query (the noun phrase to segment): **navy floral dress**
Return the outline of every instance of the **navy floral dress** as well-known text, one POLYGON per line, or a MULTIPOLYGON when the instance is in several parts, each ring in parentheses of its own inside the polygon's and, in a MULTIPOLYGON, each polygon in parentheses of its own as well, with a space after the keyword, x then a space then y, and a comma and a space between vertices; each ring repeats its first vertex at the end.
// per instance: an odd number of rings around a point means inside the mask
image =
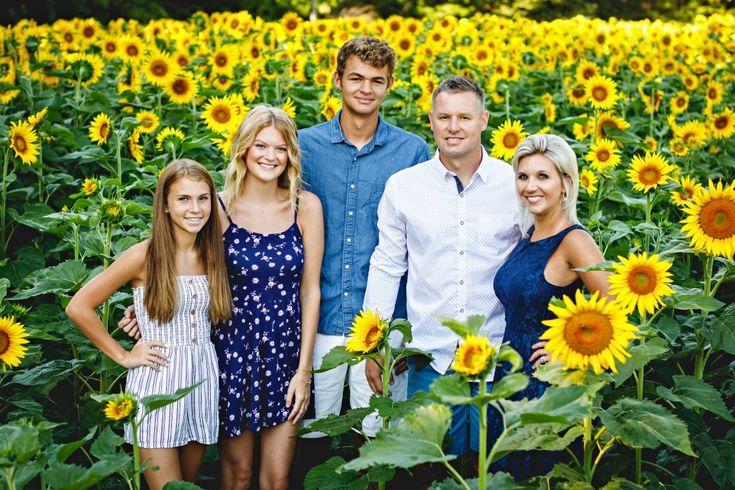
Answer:
POLYGON ((299 293, 304 261, 302 237, 296 221, 286 230, 280 233, 262 234, 250 231, 235 224, 227 213, 229 225, 223 236, 230 286, 232 291, 233 309, 231 319, 214 331, 213 342, 217 351, 220 374, 220 422, 222 433, 229 437, 240 435, 245 430, 256 432, 285 422, 291 410, 284 405, 289 384, 298 367, 300 350, 301 324, 299 293))
MULTIPOLYGON (((568 233, 576 229, 584 229, 581 225, 575 224, 550 237, 536 241, 530 241, 534 228, 530 229, 526 238, 521 239, 507 260, 498 271, 494 281, 495 292, 505 309, 506 328, 504 338, 520 355, 524 361, 522 372, 529 377, 529 384, 525 389, 511 397, 512 400, 530 399, 540 397, 546 389, 547 384, 533 377, 532 363, 527 362, 533 352, 532 346, 539 341, 539 336, 547 329, 541 321, 553 318, 554 314, 548 310, 548 303, 554 297, 561 299, 564 294, 573 297, 575 291, 584 284, 579 279, 566 286, 559 286, 549 283, 544 276, 544 270, 551 256, 568 233)), ((533 476, 546 474, 560 458, 561 453, 544 451, 513 452, 493 465, 493 471, 505 471, 511 473, 516 480, 525 480, 533 476)), ((489 409, 489 444, 493 444, 503 429, 500 415, 493 409, 489 409)), ((496 383, 503 375, 502 369, 497 369, 495 377, 496 383)))

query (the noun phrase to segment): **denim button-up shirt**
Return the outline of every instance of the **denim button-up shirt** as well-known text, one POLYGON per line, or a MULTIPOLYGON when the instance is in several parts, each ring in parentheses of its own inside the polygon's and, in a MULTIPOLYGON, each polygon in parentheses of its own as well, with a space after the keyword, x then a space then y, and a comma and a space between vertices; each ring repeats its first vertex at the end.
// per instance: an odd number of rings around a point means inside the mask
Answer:
MULTIPOLYGON (((306 189, 320 197, 324 212, 325 232, 325 249, 321 274, 321 295, 319 333, 330 335, 348 335, 353 319, 362 307, 367 280, 370 257, 378 241, 377 222, 377 207, 387 180, 393 173, 430 159, 429 146, 420 138, 386 122, 379 117, 377 129, 371 141, 359 150, 346 139, 339 122, 341 111, 330 121, 299 131, 299 143, 302 154, 303 177, 306 189)), ((397 300, 394 316, 406 318, 404 290, 397 300)))

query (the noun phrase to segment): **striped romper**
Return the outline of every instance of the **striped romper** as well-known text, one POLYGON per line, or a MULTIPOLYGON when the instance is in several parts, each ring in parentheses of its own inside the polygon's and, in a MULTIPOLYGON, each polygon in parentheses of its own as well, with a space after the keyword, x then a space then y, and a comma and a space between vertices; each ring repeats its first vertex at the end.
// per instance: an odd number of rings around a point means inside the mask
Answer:
MULTIPOLYGON (((138 441, 141 448, 170 448, 183 446, 192 441, 208 444, 216 443, 218 434, 218 406, 219 398, 217 357, 210 338, 211 326, 209 319, 210 302, 207 275, 192 276, 177 276, 179 291, 178 303, 171 322, 162 325, 150 319, 144 306, 144 287, 133 288, 134 303, 142 340, 165 342, 169 347, 165 351, 168 358, 168 366, 162 366, 159 372, 146 366, 130 369, 127 375, 126 392, 135 394, 140 398, 155 394, 169 394, 205 379, 194 391, 176 402, 154 411, 138 427, 138 441)), ((132 425, 125 424, 125 441, 132 444, 132 425)), ((140 407, 137 417, 138 422, 144 416, 140 407)))

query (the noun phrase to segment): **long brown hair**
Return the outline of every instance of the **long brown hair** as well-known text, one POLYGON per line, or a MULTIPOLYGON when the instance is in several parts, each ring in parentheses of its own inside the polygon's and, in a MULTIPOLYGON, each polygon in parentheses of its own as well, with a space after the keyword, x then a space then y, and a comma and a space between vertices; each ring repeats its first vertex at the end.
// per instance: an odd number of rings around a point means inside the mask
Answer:
POLYGON ((297 129, 293 120, 280 108, 261 104, 255 106, 249 111, 240 125, 234 138, 230 151, 231 160, 226 169, 224 186, 227 208, 232 210, 235 200, 242 194, 242 186, 247 173, 247 166, 246 162, 247 154, 260 132, 266 127, 273 126, 281 132, 286 142, 289 163, 278 179, 278 186, 289 190, 289 199, 292 209, 296 210, 298 193, 302 190, 301 169, 301 158, 297 138, 297 129))
POLYGON ((231 317, 231 293, 226 270, 223 246, 220 231, 220 218, 216 208, 217 196, 211 176, 205 168, 197 162, 189 159, 179 159, 169 163, 159 178, 154 195, 152 229, 147 252, 144 304, 150 318, 162 323, 172 321, 178 301, 178 285, 176 279, 177 274, 174 251, 175 247, 174 232, 170 217, 166 212, 168 195, 172 184, 185 177, 205 182, 209 189, 212 210, 209 218, 202 229, 197 233, 195 245, 208 277, 209 290, 211 304, 209 314, 210 321, 216 324, 231 317))

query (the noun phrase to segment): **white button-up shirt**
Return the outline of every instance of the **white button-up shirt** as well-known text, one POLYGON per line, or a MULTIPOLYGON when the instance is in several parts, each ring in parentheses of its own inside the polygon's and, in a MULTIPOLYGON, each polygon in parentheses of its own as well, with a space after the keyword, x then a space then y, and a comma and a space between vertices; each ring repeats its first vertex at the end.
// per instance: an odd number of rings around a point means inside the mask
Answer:
POLYGON ((515 193, 514 173, 510 165, 487 155, 484 148, 482 162, 466 187, 462 188, 456 175, 445 168, 436 152, 433 159, 394 174, 387 182, 378 210, 379 242, 371 258, 364 308, 378 309, 382 318, 391 318, 401 277, 408 270, 407 295, 408 320, 413 324, 413 341, 408 345, 433 354, 432 368, 443 374, 449 369, 460 338, 438 320, 436 316, 446 316, 462 321, 473 315, 481 315, 487 318, 479 333, 488 337, 493 345, 502 343, 505 327, 504 309, 494 293, 493 282, 496 273, 519 239, 519 203, 515 193))

